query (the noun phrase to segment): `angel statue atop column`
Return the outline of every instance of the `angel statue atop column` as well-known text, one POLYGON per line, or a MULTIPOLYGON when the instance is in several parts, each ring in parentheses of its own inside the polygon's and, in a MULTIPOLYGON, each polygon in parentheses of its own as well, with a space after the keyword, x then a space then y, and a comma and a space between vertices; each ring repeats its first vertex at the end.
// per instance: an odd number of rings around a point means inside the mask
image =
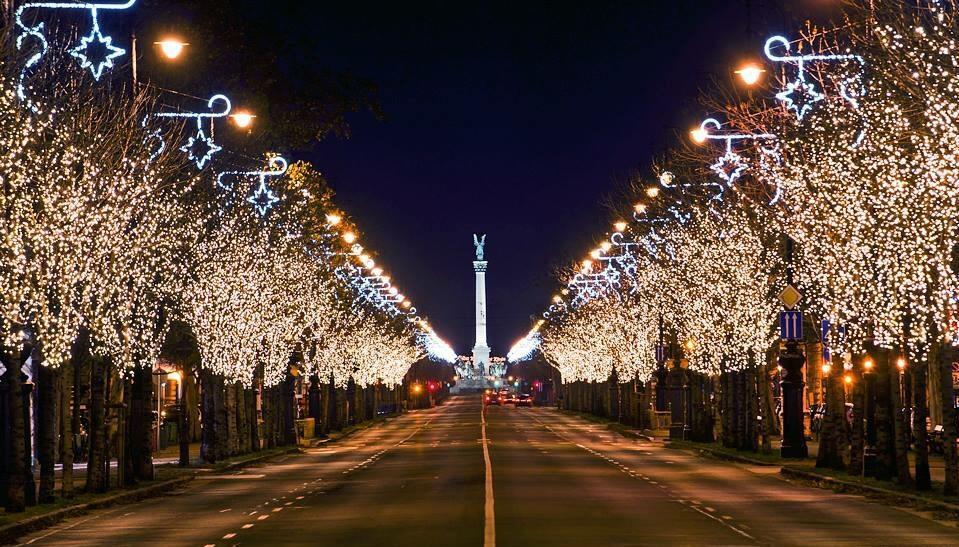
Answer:
POLYGON ((486 237, 486 234, 483 234, 479 239, 476 234, 473 234, 473 239, 476 250, 476 261, 484 261, 484 249, 486 237))

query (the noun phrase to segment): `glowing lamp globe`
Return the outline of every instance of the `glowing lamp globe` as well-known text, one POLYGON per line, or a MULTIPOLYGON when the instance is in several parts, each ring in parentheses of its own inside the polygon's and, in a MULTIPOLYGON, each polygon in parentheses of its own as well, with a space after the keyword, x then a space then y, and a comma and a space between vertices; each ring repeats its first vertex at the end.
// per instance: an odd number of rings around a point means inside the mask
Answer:
POLYGON ((168 59, 173 60, 178 58, 183 53, 184 49, 188 44, 179 40, 171 38, 169 38, 155 43, 160 47, 162 55, 168 59))
POLYGON ((746 85, 749 86, 755 85, 760 79, 765 70, 753 63, 749 63, 736 70, 735 72, 746 85))
POLYGON ((242 129, 248 128, 252 125, 253 121, 254 115, 246 111, 241 111, 231 115, 231 117, 236 126, 242 129))

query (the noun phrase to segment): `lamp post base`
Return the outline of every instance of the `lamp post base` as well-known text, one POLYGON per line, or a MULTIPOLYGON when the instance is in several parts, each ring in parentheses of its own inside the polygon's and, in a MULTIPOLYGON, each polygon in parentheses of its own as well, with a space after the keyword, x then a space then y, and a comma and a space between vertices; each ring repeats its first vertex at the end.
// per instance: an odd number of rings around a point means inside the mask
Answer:
POLYGON ((780 456, 784 458, 801 459, 808 457, 808 448, 806 444, 803 419, 803 399, 804 383, 802 375, 802 368, 806 358, 799 350, 797 341, 790 341, 786 343, 784 351, 779 355, 779 364, 782 368, 784 373, 781 383, 783 402, 783 432, 780 456))

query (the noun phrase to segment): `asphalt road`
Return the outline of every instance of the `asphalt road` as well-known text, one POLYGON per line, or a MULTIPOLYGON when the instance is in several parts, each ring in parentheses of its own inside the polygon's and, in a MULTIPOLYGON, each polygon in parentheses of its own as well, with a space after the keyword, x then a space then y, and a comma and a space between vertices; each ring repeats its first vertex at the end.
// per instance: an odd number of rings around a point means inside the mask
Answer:
POLYGON ((912 512, 786 482, 769 467, 754 468, 706 459, 648 442, 626 439, 594 423, 542 408, 491 407, 484 422, 478 397, 455 398, 440 407, 411 413, 337 443, 239 472, 197 480, 174 495, 92 513, 23 539, 32 545, 137 545, 190 546, 267 545, 484 546, 548 546, 714 544, 875 545, 959 544, 959 529, 912 512))

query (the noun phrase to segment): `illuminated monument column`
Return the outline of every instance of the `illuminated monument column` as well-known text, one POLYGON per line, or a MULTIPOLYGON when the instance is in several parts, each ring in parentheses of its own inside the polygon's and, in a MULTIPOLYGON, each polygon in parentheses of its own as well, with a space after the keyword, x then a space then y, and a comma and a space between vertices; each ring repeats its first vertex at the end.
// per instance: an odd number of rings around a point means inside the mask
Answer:
POLYGON ((472 359, 474 370, 481 376, 487 376, 492 374, 489 368, 490 360, 490 349, 487 343, 487 320, 485 275, 488 263, 484 258, 485 233, 480 239, 474 234, 473 238, 476 251, 476 259, 473 263, 475 275, 475 342, 472 352, 472 359))
POLYGON ((475 276, 475 341, 471 356, 460 356, 455 366, 456 374, 456 385, 450 390, 454 393, 470 393, 500 387, 499 379, 505 374, 506 363, 503 358, 490 358, 491 350, 487 342, 487 311, 485 274, 487 269, 487 262, 484 256, 485 235, 478 237, 474 235, 473 240, 476 251, 476 259, 472 262, 475 276))

